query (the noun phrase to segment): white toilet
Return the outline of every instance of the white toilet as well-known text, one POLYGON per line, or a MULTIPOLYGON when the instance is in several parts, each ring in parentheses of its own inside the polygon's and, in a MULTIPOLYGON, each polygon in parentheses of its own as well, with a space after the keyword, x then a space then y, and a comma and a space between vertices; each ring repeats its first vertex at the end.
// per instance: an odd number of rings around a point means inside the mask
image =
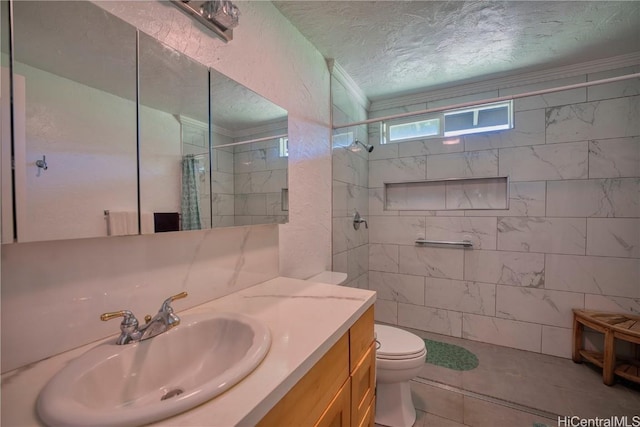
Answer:
POLYGON ((377 367, 376 372, 376 382, 377 390, 375 420, 376 424, 393 427, 411 427, 417 418, 411 395, 409 381, 417 376, 425 362, 427 352, 424 341, 416 335, 401 329, 389 326, 375 324, 376 341, 379 343, 376 354, 377 367))

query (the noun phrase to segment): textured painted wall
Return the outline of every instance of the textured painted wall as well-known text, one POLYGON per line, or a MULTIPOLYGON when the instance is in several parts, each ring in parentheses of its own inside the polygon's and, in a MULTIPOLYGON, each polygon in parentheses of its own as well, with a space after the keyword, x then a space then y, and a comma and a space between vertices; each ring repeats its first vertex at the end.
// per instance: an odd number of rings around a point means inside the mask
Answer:
MULTIPOLYGON (((179 212, 181 208, 181 173, 182 151, 187 154, 190 148, 187 142, 181 146, 181 124, 174 115, 143 106, 140 109, 140 135, 141 147, 140 154, 141 158, 140 189, 141 209, 142 213, 163 212, 179 212)), ((192 154, 199 151, 191 149, 192 154)))
POLYGON ((24 135, 16 134, 16 152, 24 153, 24 162, 16 161, 16 175, 24 177, 24 186, 17 185, 16 193, 19 223, 18 237, 22 242, 107 236, 107 228, 103 212, 106 208, 115 211, 136 211, 136 139, 135 106, 133 102, 26 65, 17 64, 16 73, 26 78, 26 106, 24 135), (34 162, 46 155, 48 169, 39 171, 34 162))

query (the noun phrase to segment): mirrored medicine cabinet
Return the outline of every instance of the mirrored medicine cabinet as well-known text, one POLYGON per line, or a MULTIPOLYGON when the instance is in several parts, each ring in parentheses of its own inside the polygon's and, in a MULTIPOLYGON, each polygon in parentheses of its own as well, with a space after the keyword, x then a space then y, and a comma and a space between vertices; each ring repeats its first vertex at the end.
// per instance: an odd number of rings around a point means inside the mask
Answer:
POLYGON ((90 2, 17 1, 12 3, 13 59, 5 35, 8 1, 2 1, 2 134, 2 243, 41 241, 207 229, 215 227, 287 222, 287 111, 231 79, 155 39, 90 2), (9 65, 13 60, 13 103, 9 102, 9 65))

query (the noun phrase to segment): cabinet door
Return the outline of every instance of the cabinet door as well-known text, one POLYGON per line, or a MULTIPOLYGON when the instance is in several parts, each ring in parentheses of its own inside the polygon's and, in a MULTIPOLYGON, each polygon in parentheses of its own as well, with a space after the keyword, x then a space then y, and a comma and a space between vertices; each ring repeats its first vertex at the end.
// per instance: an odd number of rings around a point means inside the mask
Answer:
POLYGON ((348 334, 346 333, 340 339, 318 362, 271 410, 258 424, 258 427, 309 426, 313 425, 326 411, 327 406, 331 403, 334 397, 349 378, 349 369, 348 365, 349 347, 348 334))
POLYGON ((375 391, 375 344, 371 344, 369 348, 352 373, 351 404, 352 425, 356 426, 360 425, 368 410, 373 399, 375 391))
POLYGON ((371 306, 355 323, 349 330, 350 340, 350 367, 352 372, 365 354, 374 340, 374 306, 371 306))
POLYGON ((351 402, 350 398, 351 384, 351 379, 348 379, 335 397, 315 425, 315 427, 347 427, 351 426, 350 422, 351 416, 351 402))

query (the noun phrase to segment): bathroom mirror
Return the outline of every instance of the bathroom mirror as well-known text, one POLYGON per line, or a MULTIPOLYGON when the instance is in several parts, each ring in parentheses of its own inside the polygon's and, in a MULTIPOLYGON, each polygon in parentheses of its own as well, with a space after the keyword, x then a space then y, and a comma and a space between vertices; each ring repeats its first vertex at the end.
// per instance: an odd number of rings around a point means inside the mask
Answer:
POLYGON ((285 223, 288 219, 288 162, 287 111, 215 70, 211 69, 212 165, 212 221, 213 227, 276 223, 285 223))
POLYGON ((205 229, 211 228, 211 199, 210 156, 208 130, 209 126, 209 73, 208 68, 146 34, 139 32, 139 77, 140 103, 139 120, 140 142, 140 189, 142 233, 205 229))
MULTIPOLYGON (((2 210, 2 243, 129 235, 215 227, 286 222, 288 218, 287 159, 287 111, 236 82, 156 40, 90 2, 15 1, 14 6, 14 123, 15 179, 11 180, 9 114, 7 72, 2 71, 2 210), (14 239, 14 205, 16 230, 14 239)), ((3 37, 2 66, 8 68, 8 48, 3 37)))
POLYGON ((108 236, 109 232, 105 211, 122 213, 126 218, 112 234, 138 234, 137 207, 136 106, 136 29, 89 2, 18 1, 13 3, 14 43, 14 94, 15 206, 18 242, 24 242, 108 236))
POLYGON ((1 203, 1 243, 13 242, 13 212, 12 205, 11 148, 10 142, 11 138, 10 125, 9 56, 9 4, 7 0, 0 0, 0 150, 0 159, 1 163, 0 168, 0 180, 2 200, 1 203))

